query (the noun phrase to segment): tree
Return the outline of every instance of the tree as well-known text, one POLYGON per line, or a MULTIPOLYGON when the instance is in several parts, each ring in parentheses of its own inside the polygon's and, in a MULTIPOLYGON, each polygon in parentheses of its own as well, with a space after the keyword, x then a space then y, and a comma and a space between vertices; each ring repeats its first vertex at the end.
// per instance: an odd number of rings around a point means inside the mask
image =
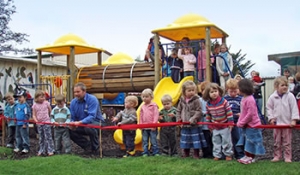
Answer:
POLYGON ((2 54, 5 53, 13 52, 16 54, 18 53, 29 54, 33 53, 33 50, 29 48, 17 48, 16 45, 20 45, 24 42, 28 42, 30 41, 26 38, 30 36, 24 33, 15 32, 11 31, 11 30, 8 25, 10 21, 12 21, 11 15, 12 16, 15 12, 16 14, 16 8, 13 4, 13 0, 0 0, 0 55, 4 55, 2 54))
POLYGON ((249 71, 255 64, 256 63, 252 63, 251 60, 246 60, 246 54, 241 54, 241 49, 236 53, 231 53, 233 60, 234 64, 233 69, 233 71, 232 71, 234 75, 238 74, 246 76, 246 74, 247 76, 249 71), (241 72, 242 70, 242 74, 241 72))

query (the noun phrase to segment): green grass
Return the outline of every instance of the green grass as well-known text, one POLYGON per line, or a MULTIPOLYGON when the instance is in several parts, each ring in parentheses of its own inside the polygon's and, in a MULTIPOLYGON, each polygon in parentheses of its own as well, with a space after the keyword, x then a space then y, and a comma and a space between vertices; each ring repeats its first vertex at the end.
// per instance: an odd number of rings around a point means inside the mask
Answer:
MULTIPOLYGON (((0 161, 0 174, 21 174, 25 175, 28 174, 32 175, 36 174, 40 175, 45 174, 49 174, 53 175, 57 174, 74 175, 88 174, 119 175, 140 175, 147 174, 188 175, 208 174, 233 175, 238 175, 245 174, 249 175, 254 174, 265 175, 287 175, 300 174, 299 162, 287 163, 282 162, 272 163, 269 161, 259 161, 255 163, 247 165, 243 165, 235 161, 215 161, 208 159, 201 159, 197 160, 190 158, 184 159, 177 157, 134 157, 118 159, 116 158, 90 159, 72 155, 59 155, 61 156, 43 157, 35 157, 19 160, 6 159, 0 161)), ((10 149, 0 148, 0 158, 4 153, 7 155, 12 154, 10 149)))

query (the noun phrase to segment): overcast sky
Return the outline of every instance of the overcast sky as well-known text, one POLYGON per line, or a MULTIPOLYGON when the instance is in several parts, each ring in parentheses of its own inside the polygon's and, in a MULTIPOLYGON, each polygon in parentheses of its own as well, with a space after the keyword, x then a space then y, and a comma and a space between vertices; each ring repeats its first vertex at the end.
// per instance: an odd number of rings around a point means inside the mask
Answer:
POLYGON ((268 62, 267 55, 272 54, 299 51, 300 37, 300 0, 274 0, 270 1, 246 0, 213 0, 215 1, 207 0, 153 0, 149 1, 139 0, 47 0, 15 0, 15 5, 17 8, 17 13, 12 16, 12 20, 10 26, 13 31, 22 32, 29 34, 30 43, 23 45, 33 48, 37 48, 53 42, 61 36, 70 33, 76 34, 84 39, 87 43, 104 49, 112 53, 123 52, 135 59, 139 55, 143 58, 148 40, 152 36, 151 31, 157 28, 164 27, 184 15, 191 13, 198 14, 206 18, 229 34, 227 44, 231 46, 231 52, 236 52, 240 49, 247 54, 247 59, 251 59, 256 64, 253 69, 259 71, 263 77, 278 75, 279 65, 274 62, 268 62))

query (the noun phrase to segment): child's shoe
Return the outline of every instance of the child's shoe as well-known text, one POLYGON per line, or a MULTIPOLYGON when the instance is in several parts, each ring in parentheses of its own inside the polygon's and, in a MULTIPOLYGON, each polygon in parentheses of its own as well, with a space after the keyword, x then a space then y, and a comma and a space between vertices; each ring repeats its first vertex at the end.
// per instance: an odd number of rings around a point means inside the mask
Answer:
POLYGON ((29 151, 30 150, 24 149, 23 148, 22 153, 27 154, 29 151))
POLYGON ((220 158, 214 157, 214 159, 212 160, 216 161, 220 160, 220 158))
POLYGON ((226 156, 225 160, 227 161, 231 161, 232 159, 232 157, 228 156, 226 156))
POLYGON ((184 149, 183 152, 183 156, 181 157, 185 158, 190 156, 190 149, 184 149))
POLYGON ((281 160, 279 158, 275 157, 270 161, 273 162, 279 162, 281 160))
POLYGON ((19 148, 15 148, 13 151, 16 153, 20 152, 20 149, 19 148))
POLYGON ((199 153, 199 149, 195 149, 194 151, 194 155, 193 158, 195 159, 199 159, 200 158, 199 153))
POLYGON ((291 163, 292 161, 289 159, 285 159, 286 164, 287 163, 291 163))
POLYGON ((13 144, 7 144, 6 147, 9 148, 13 148, 14 147, 13 144))
POLYGON ((53 156, 55 154, 52 152, 47 154, 49 155, 47 156, 53 156))
POLYGON ((252 157, 247 157, 244 159, 240 159, 240 161, 239 162, 243 164, 250 164, 254 162, 252 157))

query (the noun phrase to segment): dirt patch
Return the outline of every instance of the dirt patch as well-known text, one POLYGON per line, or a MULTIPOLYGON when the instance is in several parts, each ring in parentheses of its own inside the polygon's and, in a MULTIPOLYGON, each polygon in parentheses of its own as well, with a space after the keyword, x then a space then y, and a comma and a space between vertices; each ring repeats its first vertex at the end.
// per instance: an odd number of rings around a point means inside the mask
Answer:
MULTIPOLYGON (((120 149, 119 145, 114 141, 113 137, 114 131, 110 130, 103 130, 102 133, 102 148, 103 158, 109 157, 114 158, 121 158, 125 153, 124 151, 120 149)), ((273 157, 273 130, 271 129, 267 129, 263 131, 263 135, 264 145, 266 150, 266 154, 262 156, 259 156, 258 159, 265 160, 271 160, 273 157)), ((20 159, 24 159, 35 156, 38 150, 38 139, 37 139, 34 131, 30 131, 30 145, 31 143, 30 152, 27 154, 14 154, 14 152, 12 157, 10 156, 7 158, 20 159)), ((293 149, 293 161, 300 161, 300 139, 299 134, 300 136, 300 130, 293 130, 292 151, 293 149)), ((73 154, 88 158, 99 158, 99 155, 93 155, 85 153, 80 147, 73 143, 72 144, 72 152, 73 154)), ((141 152, 137 151, 137 156, 141 156, 141 152)), ((181 152, 179 146, 178 149, 178 153, 180 154, 181 152)), ((0 140, 0 144, 2 144, 1 142, 0 140)), ((178 139, 179 141, 179 136, 178 139)))

